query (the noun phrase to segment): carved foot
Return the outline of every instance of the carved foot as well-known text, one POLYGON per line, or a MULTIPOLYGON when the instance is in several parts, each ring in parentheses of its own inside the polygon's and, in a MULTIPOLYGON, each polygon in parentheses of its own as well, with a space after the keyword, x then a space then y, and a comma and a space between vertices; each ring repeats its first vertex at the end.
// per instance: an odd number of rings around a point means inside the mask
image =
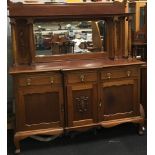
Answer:
POLYGON ((20 152, 20 142, 19 144, 20 140, 19 138, 16 134, 14 137, 14 143, 16 148, 15 153, 15 154, 19 154, 20 152))
POLYGON ((20 153, 20 149, 16 149, 15 152, 15 154, 19 154, 20 153))
POLYGON ((144 123, 145 116, 144 109, 141 103, 140 105, 140 114, 142 118, 143 116, 143 122, 139 124, 139 128, 138 131, 139 135, 143 135, 145 130, 144 123))
POLYGON ((145 120, 145 114, 144 109, 141 103, 140 106, 140 114, 145 120))
POLYGON ((145 130, 145 127, 143 125, 139 125, 138 135, 139 133, 139 135, 143 135, 145 130))

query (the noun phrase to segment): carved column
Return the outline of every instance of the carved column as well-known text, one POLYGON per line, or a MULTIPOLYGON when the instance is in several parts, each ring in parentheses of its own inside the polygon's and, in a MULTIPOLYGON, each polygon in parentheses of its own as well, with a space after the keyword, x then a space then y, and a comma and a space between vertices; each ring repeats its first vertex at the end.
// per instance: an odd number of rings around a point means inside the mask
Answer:
POLYGON ((128 22, 128 59, 131 60, 132 60, 131 49, 131 32, 132 20, 132 16, 130 16, 127 18, 128 22))
POLYGON ((35 57, 35 53, 34 44, 35 46, 34 40, 33 27, 33 18, 32 20, 31 18, 27 20, 28 27, 29 33, 29 48, 30 52, 29 50, 30 54, 30 57, 29 62, 30 60, 29 64, 33 64, 34 62, 35 57))
POLYGON ((13 56, 13 62, 16 67, 18 65, 17 54, 18 56, 17 51, 17 43, 16 30, 16 23, 15 19, 11 19, 10 22, 11 26, 11 30, 12 42, 13 56))
POLYGON ((103 38, 107 40, 105 40, 106 46, 106 51, 109 55, 109 24, 108 20, 105 20, 107 26, 106 27, 106 36, 103 38))
POLYGON ((118 60, 118 54, 119 56, 118 49, 118 30, 117 26, 118 22, 118 17, 116 16, 115 15, 113 21, 114 27, 113 32, 114 30, 113 35, 114 33, 113 37, 114 36, 113 42, 114 40, 114 50, 113 48, 114 52, 114 60, 118 60))
POLYGON ((106 48, 109 58, 112 59, 114 58, 114 53, 113 46, 114 48, 113 37, 113 18, 108 18, 105 20, 107 25, 106 28, 106 48))
POLYGON ((12 43, 13 53, 14 65, 26 65, 31 64, 32 60, 33 42, 33 37, 29 35, 33 33, 31 28, 31 32, 29 32, 29 21, 28 23, 27 19, 19 18, 15 18, 17 19, 12 18, 11 21, 11 27, 12 39, 12 43))
POLYGON ((119 57, 121 58, 125 56, 125 18, 124 17, 120 17, 119 19, 118 30, 119 31, 118 34, 118 45, 119 57))

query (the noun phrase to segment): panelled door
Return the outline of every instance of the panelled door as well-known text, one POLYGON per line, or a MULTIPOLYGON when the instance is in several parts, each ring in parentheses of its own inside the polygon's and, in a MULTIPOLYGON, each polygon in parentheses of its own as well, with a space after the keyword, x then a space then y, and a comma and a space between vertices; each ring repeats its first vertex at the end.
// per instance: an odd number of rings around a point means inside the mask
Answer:
POLYGON ((97 104, 98 100, 97 80, 97 73, 95 72, 74 72, 72 73, 68 73, 67 76, 67 100, 67 124, 68 127, 72 127, 83 126, 91 126, 97 122, 97 104))
POLYGON ((99 120, 102 121, 125 118, 134 116, 139 115, 139 84, 138 71, 137 69, 129 68, 126 68, 122 69, 116 69, 109 72, 109 70, 106 70, 102 72, 101 77, 102 81, 100 85, 100 91, 99 116, 99 120))
POLYGON ((19 106, 16 106, 16 113, 18 116, 16 117, 17 121, 16 122, 17 130, 21 131, 28 130, 38 129, 55 128, 62 128, 64 125, 64 111, 63 92, 63 88, 62 86, 60 77, 56 74, 57 75, 49 74, 51 75, 46 74, 48 75, 38 75, 26 77, 22 76, 18 81, 18 94, 17 98, 16 103, 19 106))

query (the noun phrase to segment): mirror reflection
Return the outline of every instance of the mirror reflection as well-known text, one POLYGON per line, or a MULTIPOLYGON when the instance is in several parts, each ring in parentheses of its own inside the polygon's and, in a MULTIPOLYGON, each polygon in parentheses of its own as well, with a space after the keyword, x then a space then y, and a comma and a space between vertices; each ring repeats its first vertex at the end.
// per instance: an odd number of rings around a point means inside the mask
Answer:
POLYGON ((36 55, 53 55, 68 54, 73 53, 71 54, 77 53, 81 53, 100 52, 105 50, 104 44, 105 46, 105 22, 102 20, 99 21, 74 21, 54 22, 35 22, 33 26, 34 36, 36 51, 36 55))

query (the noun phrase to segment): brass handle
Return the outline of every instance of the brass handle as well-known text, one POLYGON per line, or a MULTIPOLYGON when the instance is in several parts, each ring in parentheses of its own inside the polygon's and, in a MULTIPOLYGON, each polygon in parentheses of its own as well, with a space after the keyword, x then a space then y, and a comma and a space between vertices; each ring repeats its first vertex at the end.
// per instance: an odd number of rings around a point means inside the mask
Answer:
POLYGON ((51 87, 53 85, 54 81, 54 77, 51 77, 50 80, 51 87))
POLYGON ((85 75, 81 74, 83 75, 80 75, 80 79, 82 83, 83 82, 85 81, 85 75))
POLYGON ((107 73, 107 78, 110 79, 111 79, 111 75, 113 75, 111 73, 107 73))
POLYGON ((31 84, 31 79, 29 77, 26 82, 27 82, 27 86, 30 86, 31 84))
POLYGON ((131 71, 127 71, 127 76, 130 77, 131 75, 131 71))

